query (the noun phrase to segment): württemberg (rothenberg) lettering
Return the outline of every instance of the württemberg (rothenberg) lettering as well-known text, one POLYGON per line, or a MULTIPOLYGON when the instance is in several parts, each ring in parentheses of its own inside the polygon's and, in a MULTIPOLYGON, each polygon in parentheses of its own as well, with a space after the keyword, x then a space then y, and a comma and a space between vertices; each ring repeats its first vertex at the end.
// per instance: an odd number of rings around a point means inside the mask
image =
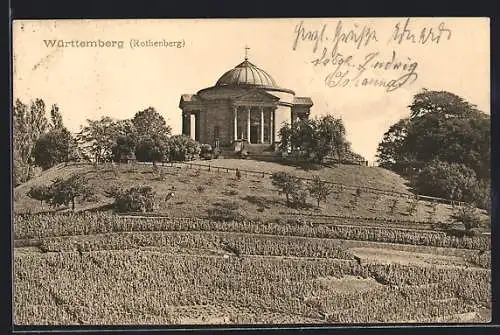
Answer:
MULTIPOLYGON (((43 40, 43 42, 47 48, 114 48, 123 49, 124 45, 125 45, 123 40, 103 40, 99 39, 93 40, 81 40, 73 39, 75 40, 52 39, 50 40, 43 40)), ((142 48, 183 48, 185 45, 185 40, 171 40, 163 39, 155 40, 147 39, 143 40, 132 38, 129 41, 129 45, 131 49, 142 48)))
POLYGON ((124 40, 103 40, 99 39, 95 40, 71 40, 54 39, 50 40, 42 40, 47 48, 98 48, 96 47, 105 48, 115 48, 122 49, 124 45, 124 40))

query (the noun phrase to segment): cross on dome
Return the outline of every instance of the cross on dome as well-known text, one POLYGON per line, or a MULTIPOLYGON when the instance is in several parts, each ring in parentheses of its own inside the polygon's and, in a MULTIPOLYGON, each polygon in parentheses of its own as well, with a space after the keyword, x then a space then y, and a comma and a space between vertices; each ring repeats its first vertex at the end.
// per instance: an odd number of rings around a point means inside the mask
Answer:
POLYGON ((250 49, 247 44, 246 46, 245 44, 245 60, 248 60, 248 50, 250 49))

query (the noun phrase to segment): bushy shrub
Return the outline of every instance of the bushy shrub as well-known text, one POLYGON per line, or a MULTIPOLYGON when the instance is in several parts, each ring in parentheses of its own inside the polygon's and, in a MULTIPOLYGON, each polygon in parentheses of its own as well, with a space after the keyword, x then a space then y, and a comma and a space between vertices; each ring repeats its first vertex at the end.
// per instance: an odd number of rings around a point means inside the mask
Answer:
POLYGON ((43 206, 43 202, 49 202, 49 201, 51 197, 51 192, 50 187, 43 185, 41 186, 37 186, 31 187, 29 191, 27 192, 27 196, 33 199, 40 201, 41 206, 43 206))
POLYGON ((238 152, 238 155, 240 159, 244 159, 248 158, 249 154, 249 153, 246 149, 242 149, 242 150, 238 152))
POLYGON ((452 215, 454 222, 463 224, 465 229, 469 231, 473 228, 479 228, 481 220, 480 216, 476 208, 472 205, 468 205, 462 206, 457 208, 452 215))
POLYGON ((201 148, 199 143, 187 136, 181 135, 177 135, 169 138, 168 141, 168 156, 170 161, 182 161, 193 160, 198 158, 200 154, 201 148))
POLYGON ((115 210, 122 213, 125 212, 152 212, 156 208, 155 197, 155 193, 150 186, 137 186, 139 187, 134 187, 124 190, 115 188, 108 192, 108 194, 115 198, 113 205, 115 210))
POLYGON ((212 157, 215 159, 219 158, 221 154, 221 150, 218 148, 216 148, 213 150, 212 157))
POLYGON ((82 200, 90 200, 95 194, 94 188, 90 185, 85 177, 80 175, 74 175, 64 181, 62 178, 57 178, 48 189, 48 202, 54 207, 62 205, 70 205, 73 211, 75 208, 75 202, 76 198, 80 198, 82 200))
POLYGON ((453 200, 468 202, 474 202, 483 208, 487 209, 490 205, 490 186, 488 182, 478 180, 475 171, 463 164, 445 162, 437 160, 433 160, 420 171, 417 176, 412 182, 413 186, 418 193, 443 198, 450 198, 453 200))
POLYGON ((211 145, 209 144, 201 144, 200 147, 200 157, 204 159, 212 159, 213 157, 213 150, 211 145))
POLYGON ((152 136, 145 137, 140 140, 135 148, 135 156, 138 162, 153 162, 153 166, 158 162, 164 161, 165 157, 165 153, 169 150, 168 141, 164 137, 155 135, 150 135, 152 136))

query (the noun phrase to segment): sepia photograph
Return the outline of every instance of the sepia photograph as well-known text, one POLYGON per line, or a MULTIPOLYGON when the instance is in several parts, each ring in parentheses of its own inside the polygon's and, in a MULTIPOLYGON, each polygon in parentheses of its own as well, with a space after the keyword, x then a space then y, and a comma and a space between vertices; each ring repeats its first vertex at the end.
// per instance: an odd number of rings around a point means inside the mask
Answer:
POLYGON ((19 326, 68 325, 244 325, 483 324, 491 322, 491 202, 490 19, 437 17, 343 18, 48 20, 15 20, 12 24, 12 292, 13 324, 19 326))

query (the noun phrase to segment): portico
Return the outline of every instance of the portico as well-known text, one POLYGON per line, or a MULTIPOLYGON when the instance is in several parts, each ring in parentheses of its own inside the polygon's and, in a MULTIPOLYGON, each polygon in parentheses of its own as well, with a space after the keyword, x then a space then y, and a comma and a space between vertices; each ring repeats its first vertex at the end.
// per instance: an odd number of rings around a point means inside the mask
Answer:
POLYGON ((239 140, 254 144, 272 143, 274 126, 274 121, 275 107, 257 106, 243 106, 233 105, 233 140, 235 141, 239 140))

